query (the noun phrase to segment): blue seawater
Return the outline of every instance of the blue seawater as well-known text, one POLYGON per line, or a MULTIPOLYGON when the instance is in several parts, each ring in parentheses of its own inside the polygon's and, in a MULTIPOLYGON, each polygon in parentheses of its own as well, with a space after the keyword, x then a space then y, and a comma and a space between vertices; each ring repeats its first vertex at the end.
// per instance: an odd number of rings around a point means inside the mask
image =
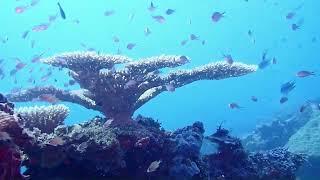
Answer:
MULTIPOLYGON (((188 0, 164 1, 156 0, 152 1, 156 8, 152 13, 148 10, 151 0, 132 0, 128 1, 108 0, 91 0, 71 1, 61 0, 60 3, 66 15, 65 20, 60 17, 57 1, 50 1, 40 0, 35 6, 30 6, 31 0, 0 0, 0 20, 1 28, 0 57, 3 61, 0 66, 6 76, 0 82, 1 93, 8 93, 14 88, 26 88, 36 86, 54 85, 60 87, 69 80, 65 78, 68 71, 60 71, 53 69, 53 74, 45 83, 40 80, 49 67, 40 63, 31 63, 31 59, 34 55, 44 53, 43 57, 69 51, 86 50, 81 43, 100 52, 116 54, 119 48, 123 54, 135 59, 163 54, 184 55, 192 58, 190 63, 179 68, 191 68, 223 59, 223 54, 231 54, 234 60, 250 64, 260 64, 263 51, 267 51, 267 58, 277 58, 277 64, 271 65, 254 73, 241 77, 215 81, 199 81, 177 89, 174 93, 164 92, 138 110, 135 114, 142 114, 159 120, 165 129, 172 130, 188 125, 197 120, 203 122, 206 130, 206 134, 211 134, 222 121, 226 127, 231 128, 233 134, 240 135, 246 134, 258 124, 270 120, 273 115, 282 112, 288 112, 296 110, 307 100, 319 97, 319 76, 313 76, 305 78, 297 78, 296 73, 301 70, 315 71, 316 75, 320 73, 319 52, 320 29, 319 13, 320 2, 315 0, 306 1, 298 0, 223 0, 188 0), (298 86, 288 95, 289 101, 284 104, 278 103, 281 97, 280 90, 281 84, 295 79, 298 86), (48 22, 48 16, 58 15, 56 19, 47 30, 40 32, 33 32, 32 28, 37 25, 48 22), (14 76, 9 75, 10 71, 16 68, 17 58, 27 65, 14 76), (215 23, 210 19, 214 12, 224 12, 224 17, 215 23), (180 45, 181 41, 188 39, 191 34, 198 36, 200 40, 194 41, 189 40, 185 46, 180 45), (238 110, 233 110, 227 106, 234 101, 245 108, 238 110), (165 22, 161 24, 155 21, 152 16, 161 15, 165 17, 165 22), (23 13, 15 13, 15 7, 28 6, 23 13), (127 43, 137 44, 131 51, 126 48, 127 43), (170 15, 164 14, 168 8, 176 10, 170 15), (295 16, 290 19, 285 18, 289 12, 294 12, 295 16), (149 28, 152 33, 148 36, 144 35, 145 28, 149 28), (28 29, 29 35, 24 39, 20 36, 28 29), (297 24, 301 27, 296 30, 292 30, 292 24, 297 24), (119 43, 112 42, 114 35, 120 39, 119 43), (107 11, 114 11, 113 15, 107 16, 103 15, 107 11), (259 102, 251 102, 251 96, 256 96, 259 102), (35 80, 36 84, 28 83, 30 77, 35 80), (201 44, 201 40, 205 40, 205 45, 201 44), (250 30, 253 36, 247 35, 250 30), (30 47, 34 40, 34 48, 30 47)), ((66 122, 72 124, 85 121, 100 113, 69 103, 63 103, 71 107, 71 113, 66 122)), ((38 102, 17 103, 17 107, 34 104, 47 104, 38 102)))

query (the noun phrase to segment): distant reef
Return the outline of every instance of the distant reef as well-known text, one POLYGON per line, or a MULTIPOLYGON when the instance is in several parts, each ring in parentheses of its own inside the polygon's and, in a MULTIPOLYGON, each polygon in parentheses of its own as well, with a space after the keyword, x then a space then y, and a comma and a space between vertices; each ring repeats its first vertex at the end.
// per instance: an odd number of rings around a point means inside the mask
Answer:
POLYGON ((151 118, 140 116, 135 118, 131 117, 137 109, 164 91, 174 91, 175 89, 199 80, 217 80, 245 75, 256 71, 257 66, 240 63, 215 62, 189 70, 178 70, 167 73, 160 72, 161 68, 175 68, 190 61, 186 56, 169 56, 165 55, 133 61, 129 57, 114 55, 102 55, 91 52, 73 52, 54 56, 41 61, 60 68, 67 68, 71 77, 79 84, 81 89, 68 91, 51 86, 47 87, 36 87, 0 97, 0 179, 13 179, 54 180, 58 179, 71 180, 106 179, 147 180, 153 179, 184 180, 209 180, 213 179, 224 180, 264 180, 277 179, 294 180, 296 171, 305 163, 305 157, 298 153, 289 152, 286 148, 277 148, 259 152, 247 152, 243 146, 240 139, 230 135, 228 130, 219 126, 214 134, 205 137, 203 124, 199 122, 172 132, 165 131, 159 122, 151 118), (100 111, 105 117, 96 117, 85 123, 66 126, 63 122, 69 112, 68 107, 61 105, 34 107, 28 107, 15 110, 13 102, 27 102, 36 99, 54 103, 65 101, 79 104, 87 108, 100 111), (21 174, 21 166, 25 167, 26 171, 21 174))
POLYGON ((320 178, 320 172, 318 171, 320 168, 320 115, 319 100, 314 100, 306 105, 303 109, 298 112, 291 113, 290 115, 284 117, 278 118, 270 123, 262 125, 258 127, 249 135, 245 137, 242 141, 246 149, 253 151, 267 150, 275 148, 284 148, 291 152, 296 153, 302 154, 307 157, 308 161, 300 171, 299 176, 303 179, 313 180, 320 178))

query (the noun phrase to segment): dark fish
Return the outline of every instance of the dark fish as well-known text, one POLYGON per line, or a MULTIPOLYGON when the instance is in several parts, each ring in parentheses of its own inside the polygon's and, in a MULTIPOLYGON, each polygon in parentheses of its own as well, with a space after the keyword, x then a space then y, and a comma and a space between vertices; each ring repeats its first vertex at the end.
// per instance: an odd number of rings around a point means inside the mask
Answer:
POLYGON ((259 99, 255 96, 251 96, 251 100, 254 102, 257 102, 258 100, 259 99))
POLYGON ((194 34, 190 34, 190 40, 198 40, 200 38, 194 34))
POLYGON ((174 13, 176 11, 172 9, 167 9, 166 12, 167 15, 170 15, 174 13))
POLYGON ((77 82, 74 80, 69 80, 69 85, 71 85, 71 86, 75 84, 77 82))
POLYGON ((224 57, 226 62, 231 65, 232 65, 234 61, 231 55, 229 54, 223 54, 223 58, 224 57))
POLYGON ((127 45, 127 49, 130 50, 131 50, 137 45, 134 43, 128 43, 127 45))
POLYGON ((26 38, 29 33, 29 30, 28 30, 24 32, 23 33, 21 37, 24 39, 26 38))
POLYGON ((217 22, 221 20, 220 19, 224 17, 225 12, 220 13, 222 12, 214 12, 211 17, 211 19, 213 22, 217 22))
POLYGON ((298 30, 299 28, 300 30, 300 26, 299 25, 294 23, 294 24, 291 25, 291 29, 294 31, 298 30))
POLYGON ((152 16, 152 18, 156 21, 161 24, 165 22, 166 21, 164 17, 159 15, 157 16, 152 16))
POLYGON ((231 109, 239 109, 243 108, 236 103, 234 102, 229 104, 228 103, 228 107, 231 109))
POLYGON ((299 110, 300 113, 303 113, 307 107, 307 105, 302 105, 299 110))
POLYGON ((281 93, 286 95, 293 90, 296 86, 295 81, 291 81, 287 82, 281 85, 280 93, 281 91, 281 93))
POLYGON ((286 97, 282 97, 279 102, 281 103, 279 104, 283 104, 288 101, 288 98, 286 97))
POLYGON ((153 2, 151 2, 149 7, 148 8, 149 11, 152 12, 156 9, 156 6, 154 6, 153 2))
POLYGON ((259 69, 264 69, 270 65, 271 64, 270 60, 268 60, 266 56, 267 56, 267 51, 264 51, 262 55, 262 60, 261 61, 258 65, 259 69))
POLYGON ((286 19, 292 19, 296 14, 296 13, 292 11, 293 12, 289 12, 286 16, 286 19))
POLYGON ((59 2, 57 4, 59 8, 60 14, 63 19, 66 19, 66 16, 64 11, 59 2))
POLYGON ((262 60, 258 65, 259 69, 264 69, 270 65, 270 61, 268 60, 262 60))
POLYGON ((113 10, 106 10, 104 13, 105 16, 110 16, 114 14, 116 12, 113 10))
POLYGON ((1 66, 0 68, 0 79, 4 79, 5 75, 3 70, 1 66))

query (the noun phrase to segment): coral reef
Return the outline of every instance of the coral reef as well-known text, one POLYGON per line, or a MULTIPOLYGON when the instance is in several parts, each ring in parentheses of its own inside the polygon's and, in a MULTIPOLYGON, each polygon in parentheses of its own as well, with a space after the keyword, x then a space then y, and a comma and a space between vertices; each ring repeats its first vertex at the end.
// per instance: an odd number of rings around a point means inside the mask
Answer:
POLYGON ((100 55, 94 52, 73 52, 54 56, 50 58, 42 60, 43 62, 56 67, 69 69, 71 77, 78 83, 82 89, 75 91, 66 91, 52 87, 37 87, 13 94, 6 95, 12 101, 29 101, 43 94, 51 94, 60 100, 74 102, 84 106, 84 107, 97 110, 101 112, 107 117, 116 121, 125 121, 130 120, 135 111, 150 100, 165 91, 171 91, 175 89, 199 80, 216 80, 245 75, 256 71, 257 67, 254 65, 249 65, 238 63, 229 64, 225 62, 220 62, 212 63, 190 70, 180 70, 166 74, 159 73, 161 68, 174 68, 188 63, 189 59, 185 56, 169 56, 165 55, 147 58, 136 61, 132 61, 129 57, 114 55, 100 55), (118 64, 123 65, 123 68, 115 68, 118 64))
POLYGON ((205 155, 204 159, 208 166, 209 176, 211 180, 211 178, 218 179, 227 179, 246 180, 250 179, 255 180, 262 179, 260 180, 277 179, 295 180, 295 173, 298 169, 305 161, 304 157, 291 153, 284 149, 277 149, 255 153, 246 153, 241 143, 240 139, 230 136, 228 130, 224 129, 220 126, 214 134, 206 138, 213 142, 218 144, 218 152, 210 155, 205 155))
POLYGON ((200 150, 202 145, 204 129, 202 122, 197 122, 190 126, 178 130, 169 135, 169 156, 171 160, 169 163, 171 164, 169 168, 169 174, 172 179, 190 179, 194 177, 199 177, 200 169, 197 162, 201 161, 200 156, 200 150))
POLYGON ((252 133, 242 139, 242 143, 244 144, 245 148, 251 151, 266 150, 270 150, 275 148, 282 147, 287 143, 290 137, 294 134, 309 121, 312 116, 319 111, 317 108, 312 105, 308 105, 304 112, 292 113, 286 116, 282 117, 282 116, 269 123, 258 126, 252 133))
POLYGON ((26 107, 18 108, 15 112, 20 115, 22 122, 23 123, 25 128, 30 128, 28 129, 37 128, 42 131, 40 132, 47 133, 52 133, 57 126, 62 125, 65 119, 68 115, 69 113, 69 109, 67 106, 63 105, 53 105, 49 106, 42 106, 26 107))
POLYGON ((12 103, 8 102, 3 96, 4 95, 0 94, 0 108, 1 106, 0 113, 0 179, 11 179, 20 180, 26 178, 20 173, 21 161, 22 163, 22 158, 19 147, 26 147, 30 146, 30 140, 31 140, 29 136, 23 132, 23 128, 19 124, 17 116, 13 115, 14 111, 14 107, 12 103))
POLYGON ((229 135, 227 130, 219 128, 215 134, 209 137, 203 137, 204 130, 202 122, 197 122, 190 126, 171 132, 166 132, 160 129, 156 122, 150 118, 139 116, 135 121, 124 124, 117 124, 106 126, 107 120, 103 118, 96 118, 86 123, 69 126, 58 126, 53 133, 49 134, 43 133, 34 129, 32 133, 37 140, 37 146, 34 146, 32 151, 27 151, 28 158, 24 160, 23 164, 28 168, 24 174, 36 179, 58 178, 63 179, 146 179, 220 179, 253 179, 257 180, 272 179, 294 179, 294 174, 297 169, 304 161, 303 157, 289 152, 283 149, 279 149, 258 153, 246 153, 242 147, 240 140, 229 135), (208 139, 219 146, 216 153, 203 156, 199 153, 204 138, 208 139), (152 171, 148 170, 154 162, 162 162, 152 171))
POLYGON ((320 167, 320 112, 317 112, 319 113, 313 115, 308 122, 293 135, 290 138, 285 146, 290 152, 297 153, 302 153, 308 156, 308 160, 309 164, 305 165, 302 169, 300 175, 303 179, 314 180, 316 180, 320 175, 319 171, 318 171, 320 167))
POLYGON ((248 136, 243 140, 245 147, 249 150, 263 150, 277 148, 282 147, 288 149, 289 152, 296 153, 300 153, 304 154, 307 158, 308 163, 304 164, 300 170, 298 174, 300 178, 305 179, 316 180, 320 176, 319 171, 316 170, 320 168, 320 151, 319 136, 320 126, 319 128, 320 121, 319 100, 314 100, 308 102, 303 112, 292 113, 289 117, 283 117, 276 120, 267 125, 264 125, 256 129, 252 134, 248 136))

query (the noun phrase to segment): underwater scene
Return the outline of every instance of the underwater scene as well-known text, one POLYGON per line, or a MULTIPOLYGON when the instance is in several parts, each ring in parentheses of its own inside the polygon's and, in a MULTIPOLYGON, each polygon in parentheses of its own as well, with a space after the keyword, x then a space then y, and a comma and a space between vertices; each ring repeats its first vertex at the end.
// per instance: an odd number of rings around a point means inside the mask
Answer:
POLYGON ((0 180, 197 180, 320 180, 320 66, 318 53, 320 49, 320 1, 310 0, 144 0, 0 0, 0 180))

